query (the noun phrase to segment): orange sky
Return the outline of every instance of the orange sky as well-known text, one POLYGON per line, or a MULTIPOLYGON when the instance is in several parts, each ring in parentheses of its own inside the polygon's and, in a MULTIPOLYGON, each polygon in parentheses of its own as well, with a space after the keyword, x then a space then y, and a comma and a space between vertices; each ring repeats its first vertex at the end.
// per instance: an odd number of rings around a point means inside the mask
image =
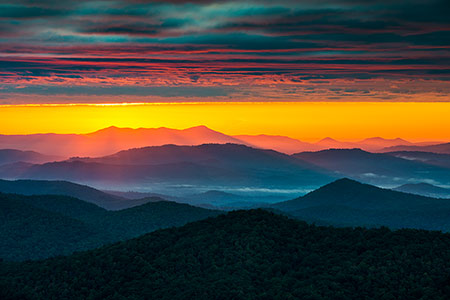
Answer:
POLYGON ((200 125, 204 125, 227 134, 273 134, 284 135, 306 141, 312 141, 329 136, 337 139, 352 140, 375 136, 390 138, 400 137, 414 141, 429 140, 450 140, 450 103, 376 102, 310 102, 282 103, 278 102, 264 103, 244 103, 196 103, 101 105, 86 105, 80 104, 66 105, 48 105, 0 106, 0 134, 21 134, 53 132, 58 133, 86 133, 113 125, 120 127, 166 127, 180 129, 200 125))

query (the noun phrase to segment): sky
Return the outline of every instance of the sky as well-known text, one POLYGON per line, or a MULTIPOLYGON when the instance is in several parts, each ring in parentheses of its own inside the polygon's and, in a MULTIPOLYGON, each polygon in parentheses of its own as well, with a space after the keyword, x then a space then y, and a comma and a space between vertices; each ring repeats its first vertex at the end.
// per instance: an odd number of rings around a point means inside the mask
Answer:
POLYGON ((0 133, 72 132, 79 133, 96 130, 106 126, 186 128, 190 126, 205 125, 230 134, 248 134, 265 133, 287 135, 306 140, 331 136, 336 138, 353 139, 371 136, 400 137, 414 139, 450 139, 450 83, 450 2, 438 0, 418 1, 309 0, 303 1, 286 0, 232 1, 177 0, 163 1, 137 0, 70 0, 58 1, 0 0, 0 133), (135 103, 131 105, 95 105, 106 104, 135 103))
POLYGON ((204 102, 200 103, 184 102, 186 103, 120 104, 42 105, 26 106, 22 105, 0 106, 0 127, 3 134, 56 133, 87 133, 111 126, 138 128, 153 128, 164 127, 182 129, 202 125, 229 135, 248 134, 255 135, 259 134, 282 135, 306 141, 315 141, 327 137, 332 137, 341 140, 360 140, 364 138, 379 136, 386 138, 402 137, 411 141, 430 141, 445 142, 450 140, 450 103, 440 102, 343 102, 232 102, 204 102))
POLYGON ((53 103, 172 102, 338 101, 449 101, 450 39, 450 2, 437 0, 420 1, 414 0, 402 1, 325 0, 233 1, 174 0, 168 1, 128 0, 97 1, 75 0, 54 1, 0 0, 0 104, 53 103))

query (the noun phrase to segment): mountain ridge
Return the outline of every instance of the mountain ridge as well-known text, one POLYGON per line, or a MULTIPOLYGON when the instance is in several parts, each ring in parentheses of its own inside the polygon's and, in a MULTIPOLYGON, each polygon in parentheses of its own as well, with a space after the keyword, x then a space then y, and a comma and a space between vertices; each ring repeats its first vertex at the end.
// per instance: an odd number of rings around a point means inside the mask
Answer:
POLYGON ((182 227, 161 230, 127 241, 70 256, 19 264, 2 264, 0 270, 0 297, 5 300, 16 299, 103 299, 107 298, 168 299, 334 299, 338 297, 344 299, 422 299, 426 294, 429 299, 447 299, 450 295, 447 285, 448 277, 446 271, 450 266, 450 236, 442 233, 416 230, 406 230, 392 231, 386 228, 375 229, 319 227, 261 210, 233 211, 225 215, 190 223, 182 227))
POLYGON ((450 143, 439 143, 441 144, 429 145, 422 146, 418 145, 409 145, 403 146, 403 145, 388 147, 384 148, 379 151, 384 152, 405 151, 414 151, 429 152, 443 154, 450 154, 450 143))
POLYGON ((347 178, 343 178, 325 185, 301 197, 271 205, 272 208, 277 209, 304 220, 319 221, 329 224, 351 226, 386 226, 394 228, 411 228, 450 231, 450 199, 440 199, 428 197, 386 189, 363 183, 347 178))
POLYGON ((21 162, 26 163, 44 163, 54 161, 61 160, 64 158, 59 156, 49 155, 44 154, 34 151, 26 150, 26 151, 14 149, 0 149, 0 165, 2 165, 21 162))
POLYGON ((153 128, 135 128, 111 126, 87 133, 81 134, 64 134, 46 133, 15 135, 0 135, 0 148, 6 148, 22 150, 31 150, 51 155, 56 155, 65 158, 77 156, 88 156, 92 157, 109 155, 122 150, 152 146, 161 146, 166 144, 187 145, 198 145, 208 143, 237 143, 264 149, 273 149, 283 153, 292 154, 297 152, 314 151, 331 148, 360 148, 370 151, 379 151, 386 146, 413 145, 422 145, 428 143, 412 143, 401 138, 389 139, 378 137, 367 138, 356 142, 345 142, 336 140, 329 137, 314 143, 280 135, 259 134, 253 135, 230 135, 211 129, 204 125, 200 125, 183 129, 174 129, 165 127, 153 128))
POLYGON ((428 183, 423 182, 412 184, 405 184, 392 189, 398 191, 421 195, 424 196, 432 197, 437 198, 450 198, 450 189, 446 188, 439 187, 428 183))
POLYGON ((89 186, 61 180, 28 180, 24 179, 20 180, 6 180, 0 179, 0 192, 5 193, 11 193, 27 195, 60 195, 73 197, 97 205, 106 209, 121 209, 137 205, 142 204, 143 199, 130 200, 119 196, 106 193, 89 186))
POLYGON ((17 261, 31 259, 36 259, 71 253, 75 251, 90 249, 111 243, 131 238, 162 228, 184 225, 188 222, 220 214, 220 211, 191 206, 191 205, 165 201, 159 198, 155 198, 141 205, 114 211, 109 211, 95 205, 73 197, 57 195, 34 195, 28 196, 17 194, 8 194, 0 193, 0 259, 17 261))
MULTIPOLYGON (((258 149, 239 144, 231 144, 204 144, 196 146, 181 146, 175 145, 153 146, 120 151, 112 155, 94 158, 73 158, 66 161, 26 167, 15 177, 7 179, 45 179, 49 180, 60 179, 97 186, 114 186, 118 184, 132 184, 149 187, 152 183, 157 183, 169 185, 176 184, 204 185, 212 188, 216 186, 281 187, 315 186, 320 183, 328 182, 334 176, 329 171, 310 163, 285 154, 270 150, 258 149)), ((9 167, 5 172, 0 166, 0 176, 5 177, 12 173, 9 167)))
POLYGON ((398 184, 410 183, 412 180, 417 181, 431 180, 439 184, 445 185, 450 184, 450 174, 449 169, 444 166, 429 164, 425 162, 417 160, 413 160, 382 153, 373 153, 356 148, 354 149, 331 149, 314 152, 305 152, 294 154, 293 156, 314 164, 326 169, 337 172, 342 177, 348 177, 373 184, 380 185, 391 185, 394 181, 398 184))

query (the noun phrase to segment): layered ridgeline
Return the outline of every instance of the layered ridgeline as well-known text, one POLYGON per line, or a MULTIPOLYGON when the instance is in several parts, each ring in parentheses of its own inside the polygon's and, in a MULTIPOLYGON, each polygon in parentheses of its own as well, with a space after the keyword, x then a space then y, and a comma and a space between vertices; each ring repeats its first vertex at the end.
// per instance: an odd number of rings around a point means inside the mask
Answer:
POLYGON ((157 231, 135 239, 66 257, 60 257, 43 261, 15 264, 3 264, 0 269, 0 298, 6 299, 221 299, 449 299, 450 235, 437 232, 414 230, 391 231, 386 228, 379 229, 318 227, 261 210, 234 211, 226 215, 188 224, 182 227, 157 231))
POLYGON ((106 187, 127 186, 131 185, 135 186, 148 187, 152 185, 160 186, 187 185, 220 187, 225 186, 276 188, 316 187, 328 182, 334 178, 330 172, 312 164, 272 150, 263 150, 236 144, 205 144, 198 146, 182 146, 170 145, 140 148, 122 151, 110 156, 95 158, 74 158, 67 161, 27 166, 19 166, 16 170, 12 169, 10 164, 6 170, 0 167, 0 177, 7 179, 35 179, 64 180, 106 187))
POLYGON ((42 195, 28 196, 13 194, 0 194, 0 259, 11 260, 21 260, 43 258, 57 255, 68 254, 80 250, 94 248, 112 242, 123 240, 162 228, 182 225, 189 222, 217 215, 221 212, 162 200, 156 198, 151 202, 135 207, 117 211, 108 211, 95 205, 72 197, 52 195, 42 195))
POLYGON ((120 128, 112 126, 87 134, 41 134, 19 135, 0 135, 0 148, 10 148, 22 150, 27 150, 32 149, 39 152, 52 154, 66 157, 77 156, 100 156, 112 154, 118 151, 134 148, 149 146, 158 146, 167 144, 190 145, 197 145, 207 143, 240 143, 242 142, 232 137, 210 129, 204 126, 199 126, 181 130, 165 128, 140 128, 136 129, 128 128, 120 128))
POLYGON ((24 151, 12 149, 0 149, 0 165, 2 165, 20 162, 27 163, 43 163, 55 161, 64 159, 62 157, 56 156, 46 155, 33 151, 24 151))
POLYGON ((216 190, 209 190, 204 192, 179 196, 166 195, 148 192, 137 192, 105 191, 108 193, 136 201, 141 201, 149 198, 147 197, 160 197, 167 200, 181 203, 185 203, 196 206, 203 207, 215 207, 222 210, 226 210, 261 207, 273 203, 289 200, 293 198, 283 194, 279 195, 253 196, 238 194, 216 190))
POLYGON ((450 168, 450 154, 434 153, 430 152, 414 151, 397 151, 393 152, 387 152, 383 154, 385 154, 409 160, 422 162, 436 166, 450 168))
POLYGON ((274 204, 272 208, 283 211, 300 219, 323 224, 329 224, 343 226, 387 226, 393 228, 411 228, 435 230, 450 231, 450 199, 439 199, 427 197, 380 188, 348 179, 340 179, 296 199, 274 204))
POLYGON ((129 199, 121 196, 103 192, 91 187, 66 181, 54 180, 0 180, 0 193, 11 193, 27 195, 62 195, 77 198, 84 201, 89 202, 109 210, 115 210, 127 208, 143 204, 149 202, 155 201, 156 198, 152 196, 145 196, 133 199, 129 199))
POLYGON ((440 157, 442 165, 433 164, 417 159, 410 159, 407 157, 398 157, 394 155, 367 152, 359 149, 331 149, 315 152, 305 152, 292 155, 302 160, 329 170, 335 172, 340 177, 344 176, 349 177, 365 182, 378 185, 397 185, 414 182, 431 181, 439 184, 446 185, 450 185, 450 169, 444 162, 446 159, 450 163, 449 157, 440 157))
POLYGON ((144 204, 149 202, 160 201, 160 198, 171 201, 181 203, 186 203, 191 205, 210 208, 211 207, 217 207, 223 209, 241 208, 261 206, 268 203, 273 203, 288 200, 294 198, 283 195, 255 196, 249 196, 214 190, 199 193, 177 196, 148 192, 138 192, 102 191, 88 186, 65 181, 39 180, 0 180, 0 193, 11 193, 27 195, 63 195, 72 197, 92 203, 109 210, 118 210, 132 207, 144 204))
POLYGON ((401 145, 393 146, 382 149, 382 152, 405 151, 413 151, 428 152, 446 154, 450 154, 450 143, 440 143, 442 144, 428 145, 401 145))
POLYGON ((409 193, 421 195, 430 197, 439 198, 446 198, 450 199, 450 189, 448 188, 444 188, 432 185, 433 184, 423 183, 418 183, 414 184, 405 184, 394 188, 394 190, 409 193))
POLYGON ((151 146, 160 146, 168 144, 183 145, 198 145, 208 143, 216 143, 220 144, 231 143, 240 144, 263 149, 270 149, 289 154, 306 151, 314 151, 331 148, 359 148, 369 151, 376 151, 391 146, 414 145, 423 147, 424 143, 415 144, 402 139, 385 139, 378 137, 370 138, 355 142, 344 142, 326 138, 316 143, 309 143, 285 136, 269 135, 241 135, 231 136, 211 129, 205 126, 198 126, 181 130, 166 128, 120 128, 112 126, 87 134, 51 134, 9 135, 0 135, 0 149, 34 150, 43 153, 61 156, 66 158, 74 156, 105 156, 123 150, 151 146))

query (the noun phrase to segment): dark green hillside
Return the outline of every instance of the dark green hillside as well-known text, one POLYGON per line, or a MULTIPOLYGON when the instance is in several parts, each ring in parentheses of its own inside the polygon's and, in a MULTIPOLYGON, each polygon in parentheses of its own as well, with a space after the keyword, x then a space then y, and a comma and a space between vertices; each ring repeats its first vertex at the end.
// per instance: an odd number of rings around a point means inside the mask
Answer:
POLYGON ((22 201, 15 195, 10 196, 2 194, 0 196, 0 259, 15 260, 34 259, 47 257, 56 255, 69 254, 77 250, 87 249, 97 247, 112 240, 106 232, 100 232, 88 224, 76 219, 65 216, 61 214, 41 209, 29 204, 25 201, 22 201))
POLYGON ((272 208, 286 212, 302 220, 311 221, 327 224, 353 226, 387 226, 393 228, 409 228, 450 231, 450 200, 433 198, 385 189, 344 178, 326 185, 301 197, 272 205, 272 208))
POLYGON ((61 257, 44 261, 16 264, 4 264, 0 270, 0 298, 5 299, 378 299, 450 299, 450 235, 437 232, 414 230, 391 231, 385 228, 378 229, 318 227, 260 210, 230 212, 226 215, 188 224, 182 227, 162 230, 128 241, 67 257, 61 257))
POLYGON ((60 214, 64 216, 80 220, 82 221, 103 218, 108 212, 108 211, 94 204, 83 201, 73 197, 57 195, 38 195, 28 196, 17 194, 6 194, 0 193, 0 199, 8 198, 7 199, 26 203, 31 206, 51 212, 60 214))
POLYGON ((108 212, 106 217, 98 222, 94 220, 89 222, 100 227, 102 226, 108 232, 112 232, 116 238, 121 240, 133 237, 159 229, 175 226, 181 226, 189 222, 219 215, 222 212, 215 210, 210 210, 189 205, 166 201, 162 200, 158 202, 152 202, 131 208, 118 211, 108 212))
POLYGON ((180 226, 190 222, 217 215, 221 212, 161 200, 119 211, 108 211, 95 205, 72 197, 53 195, 28 196, 13 194, 0 194, 0 259, 11 260, 17 260, 36 259, 71 253, 75 251, 94 248, 105 244, 130 238, 159 229, 175 226, 180 226))

